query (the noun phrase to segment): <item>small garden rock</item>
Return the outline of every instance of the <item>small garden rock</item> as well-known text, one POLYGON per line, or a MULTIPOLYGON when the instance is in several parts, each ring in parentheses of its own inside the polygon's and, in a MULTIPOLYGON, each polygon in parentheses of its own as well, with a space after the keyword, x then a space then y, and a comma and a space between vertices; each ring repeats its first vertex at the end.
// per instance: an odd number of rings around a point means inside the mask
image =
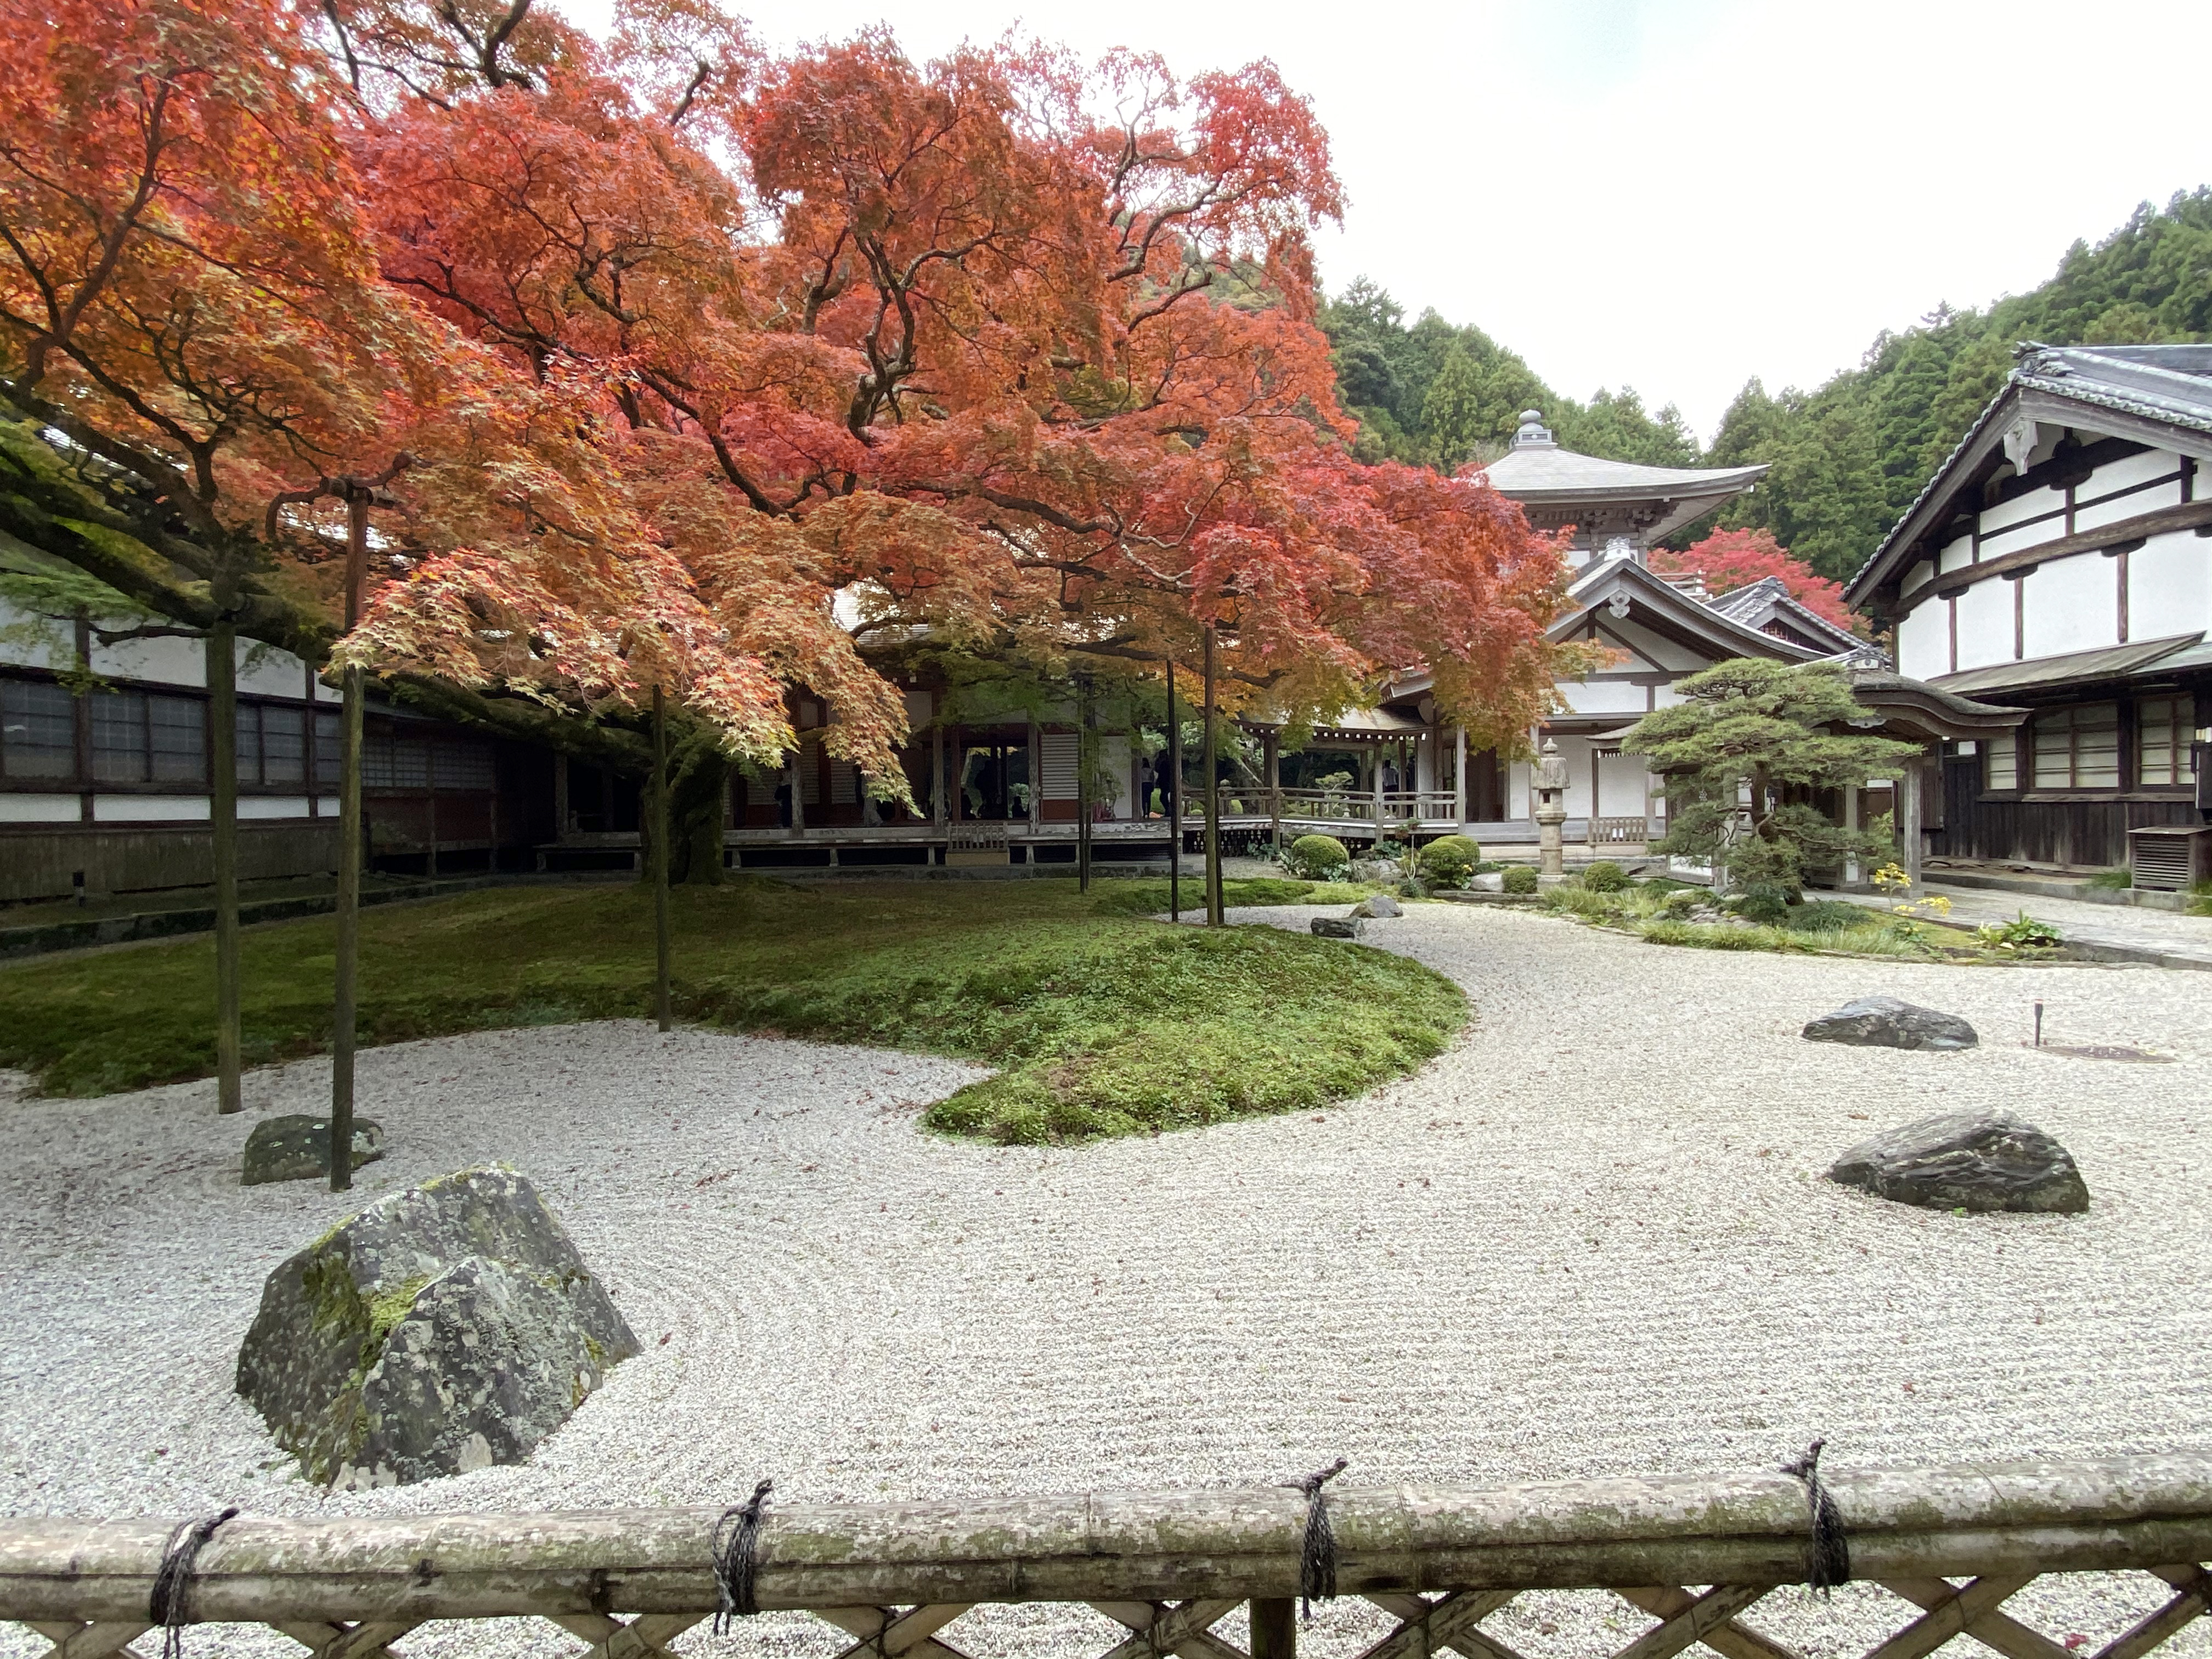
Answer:
POLYGON ((1969 1023, 1956 1016, 1912 1005, 1893 997, 1875 996, 1859 999, 1805 1025, 1802 1035, 1808 1040, 1913 1049, 1955 1050, 1978 1046, 1978 1036, 1969 1023))
POLYGON ((1467 884, 1469 890, 1497 893, 1503 891, 1503 873, 1498 872, 1474 874, 1469 878, 1467 884))
MULTIPOLYGON (((249 1185, 325 1177, 329 1170, 329 1126, 327 1118, 304 1113, 270 1117, 259 1121, 250 1133, 244 1150, 241 1185, 249 1185)), ((356 1170, 384 1156, 384 1135, 380 1125, 374 1120, 355 1118, 350 1145, 350 1168, 356 1170)))
POLYGON ((1364 931, 1361 921, 1355 917, 1316 917, 1310 923, 1311 933, 1316 937, 1342 939, 1358 939, 1364 931))
POLYGON ((528 1180, 508 1170, 476 1168, 378 1201, 278 1266, 265 1283, 259 1311, 238 1355, 237 1387, 311 1479, 346 1489, 401 1484, 522 1460, 598 1386, 612 1364, 641 1352, 635 1336, 528 1180))
POLYGON ((1929 1208, 1987 1212, 2079 1212, 2088 1208, 2088 1192, 2071 1155, 2049 1134, 2008 1113, 1983 1110, 1942 1114, 1881 1134, 1846 1151, 1828 1170, 1828 1179, 1893 1200, 1929 1208))
POLYGON ((1362 901, 1353 908, 1352 915, 1358 918, 1371 919, 1400 917, 1404 913, 1395 898, 1385 894, 1375 894, 1362 901))

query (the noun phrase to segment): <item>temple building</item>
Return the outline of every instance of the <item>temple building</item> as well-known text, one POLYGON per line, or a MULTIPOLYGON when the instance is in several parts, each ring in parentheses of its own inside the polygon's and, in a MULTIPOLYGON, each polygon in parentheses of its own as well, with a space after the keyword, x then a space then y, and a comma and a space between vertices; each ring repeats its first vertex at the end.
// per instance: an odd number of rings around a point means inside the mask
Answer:
POLYGON ((2024 707, 2033 716, 2016 733, 1948 740, 1925 816, 1929 851, 1951 857, 2084 868, 2130 866, 2137 886, 2180 887, 2212 874, 2212 495, 2203 480, 2212 453, 2212 345, 2048 347, 2029 345, 2003 386, 1846 589, 1852 604, 1896 631, 1897 672, 1950 695, 2024 707))

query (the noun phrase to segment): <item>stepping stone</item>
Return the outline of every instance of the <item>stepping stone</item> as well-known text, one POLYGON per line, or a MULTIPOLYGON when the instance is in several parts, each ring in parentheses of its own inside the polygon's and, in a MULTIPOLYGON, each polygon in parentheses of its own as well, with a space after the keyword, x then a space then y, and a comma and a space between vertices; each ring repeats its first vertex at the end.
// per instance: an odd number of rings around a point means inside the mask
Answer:
POLYGON ((1358 939, 1364 932, 1362 922, 1355 917, 1316 917, 1310 923, 1311 933, 1316 937, 1342 939, 1358 939))

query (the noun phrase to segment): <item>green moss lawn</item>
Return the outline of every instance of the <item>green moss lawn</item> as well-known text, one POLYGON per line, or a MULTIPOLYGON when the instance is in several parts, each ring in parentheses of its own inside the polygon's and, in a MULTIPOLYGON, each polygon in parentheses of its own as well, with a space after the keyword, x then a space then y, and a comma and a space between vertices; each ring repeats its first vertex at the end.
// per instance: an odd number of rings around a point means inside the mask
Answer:
MULTIPOLYGON (((924 1051, 986 1061, 1001 1071, 929 1109, 933 1127, 1004 1141, 1045 1141, 1169 1128, 1322 1105, 1407 1073, 1438 1052, 1467 1018, 1463 994, 1421 964, 1378 951, 1257 926, 1215 930, 1150 920, 1167 907, 1165 882, 1101 881, 1086 898, 1071 880, 842 883, 805 887, 743 878, 720 888, 678 888, 674 896, 675 998, 680 1018, 711 1026, 924 1051)), ((636 886, 510 887, 362 913, 360 988, 362 1042, 381 1043, 497 1027, 649 1015, 653 956, 650 893, 636 886)), ((0 968, 0 1064, 31 1071, 46 1091, 87 1097, 205 1076, 213 1069, 212 940, 195 939, 24 962, 0 968)), ((250 929, 242 937, 245 1050, 249 1064, 269 1064, 328 1048, 334 924, 325 917, 250 929)), ((1351 902, 1360 891, 1265 881, 1230 884, 1230 902, 1351 902)))

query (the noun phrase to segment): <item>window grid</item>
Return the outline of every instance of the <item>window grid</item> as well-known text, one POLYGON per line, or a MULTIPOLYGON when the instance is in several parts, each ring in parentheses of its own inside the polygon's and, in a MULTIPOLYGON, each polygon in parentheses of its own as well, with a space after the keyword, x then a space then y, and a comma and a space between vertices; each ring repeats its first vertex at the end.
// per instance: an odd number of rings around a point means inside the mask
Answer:
POLYGON ((2034 730, 2033 785, 2038 789, 2118 788, 2119 785, 2119 734, 2118 703, 2105 703, 2049 711, 2036 717, 2034 730))
POLYGON ((72 696, 64 687, 40 682, 9 680, 0 683, 0 777, 28 780, 68 780, 74 777, 76 767, 72 696))
POLYGON ((2008 732, 1984 740, 1984 788, 1992 791, 2013 791, 2019 789, 2019 743, 2015 733, 2008 732))
POLYGON ((2191 781, 2190 753, 2194 708, 2193 697, 2141 698, 2137 703, 2136 781, 2139 787, 2186 784, 2191 781))

